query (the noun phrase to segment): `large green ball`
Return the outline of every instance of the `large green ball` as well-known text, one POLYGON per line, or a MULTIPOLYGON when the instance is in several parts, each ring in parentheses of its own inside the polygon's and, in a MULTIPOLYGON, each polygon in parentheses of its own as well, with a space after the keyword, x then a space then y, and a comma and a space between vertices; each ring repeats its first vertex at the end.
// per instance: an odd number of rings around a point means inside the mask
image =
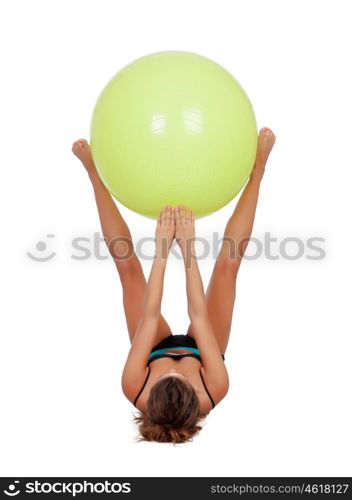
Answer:
POLYGON ((155 217, 164 205, 189 205, 198 216, 207 214, 224 206, 240 191, 247 179, 254 164, 257 144, 257 132, 255 116, 249 99, 235 78, 221 66, 205 57, 187 52, 169 51, 148 55, 133 62, 124 68, 107 84, 99 98, 93 113, 91 128, 91 147, 94 160, 101 178, 111 193, 123 204, 134 211, 155 217))

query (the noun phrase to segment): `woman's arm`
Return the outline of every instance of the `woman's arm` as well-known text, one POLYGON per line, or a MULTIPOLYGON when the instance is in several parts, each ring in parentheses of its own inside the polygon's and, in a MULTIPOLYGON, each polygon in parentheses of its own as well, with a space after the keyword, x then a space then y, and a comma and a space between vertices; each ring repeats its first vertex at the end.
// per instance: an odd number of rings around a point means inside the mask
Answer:
POLYGON ((202 282, 196 257, 192 249, 192 255, 188 258, 189 262, 185 266, 187 295, 188 301, 188 309, 189 317, 191 322, 193 335, 199 349, 204 367, 206 384, 212 389, 212 392, 222 388, 228 387, 228 377, 226 368, 222 358, 220 349, 209 320, 208 315, 205 296, 202 282))
POLYGON ((186 278, 186 286, 188 305, 188 313, 191 321, 193 334, 201 355, 204 368, 204 377, 212 392, 225 394, 228 387, 228 377, 226 368, 222 358, 220 349, 208 318, 206 300, 202 281, 195 253, 195 246, 194 215, 187 206, 186 211, 181 207, 177 208, 176 215, 176 239, 179 245, 184 259, 186 278))
POLYGON ((175 227, 174 213, 172 207, 164 207, 158 219, 156 233, 156 250, 149 278, 147 283, 143 310, 125 366, 122 378, 122 383, 124 390, 132 385, 134 387, 146 373, 146 369, 148 358, 152 348, 155 344, 157 331, 161 313, 161 305, 162 299, 164 278, 169 249, 174 237, 175 227))
POLYGON ((166 265, 166 259, 155 256, 151 270, 146 290, 145 302, 143 312, 138 325, 125 365, 122 376, 122 386, 125 393, 135 392, 135 384, 140 385, 146 374, 148 357, 155 343, 159 322, 163 287, 163 283, 166 265))
POLYGON ((145 300, 143 310, 132 345, 130 350, 129 357, 135 357, 139 353, 141 356, 141 362, 145 367, 150 351, 155 343, 157 330, 161 312, 161 305, 163 290, 163 285, 167 259, 162 258, 156 253, 152 266, 145 294, 145 300))

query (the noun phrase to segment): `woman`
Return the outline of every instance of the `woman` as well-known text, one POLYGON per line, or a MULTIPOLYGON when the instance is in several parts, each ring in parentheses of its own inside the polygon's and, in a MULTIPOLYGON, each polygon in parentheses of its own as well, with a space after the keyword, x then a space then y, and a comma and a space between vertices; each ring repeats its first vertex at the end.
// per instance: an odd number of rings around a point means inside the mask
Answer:
POLYGON ((156 250, 148 282, 146 282, 141 265, 134 251, 130 232, 111 196, 98 176, 87 141, 80 139, 73 144, 72 151, 83 162, 92 183, 104 237, 117 268, 123 289, 123 302, 131 345, 122 376, 122 386, 124 394, 140 411, 140 416, 136 417, 142 439, 151 441, 181 443, 190 440, 195 433, 201 429, 199 423, 227 394, 229 383, 224 357, 229 338, 235 297, 236 280, 241 261, 252 231, 260 186, 268 157, 276 139, 270 128, 264 128, 259 133, 256 160, 248 182, 231 217, 226 226, 223 243, 216 261, 208 288, 205 295, 194 249, 194 215, 188 207, 164 207, 158 218, 155 237, 156 250), (190 324, 186 335, 172 335, 169 325, 161 314, 161 306, 164 276, 169 249, 175 238, 183 255, 186 278, 186 286, 190 324))

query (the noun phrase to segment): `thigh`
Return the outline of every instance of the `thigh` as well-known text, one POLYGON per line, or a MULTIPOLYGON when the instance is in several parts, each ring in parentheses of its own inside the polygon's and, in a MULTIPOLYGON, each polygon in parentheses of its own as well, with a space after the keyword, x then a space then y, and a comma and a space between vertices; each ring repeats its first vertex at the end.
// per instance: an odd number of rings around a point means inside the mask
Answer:
MULTIPOLYGON (((206 296, 208 315, 212 328, 222 354, 225 353, 228 343, 231 330, 232 319, 236 293, 236 286, 237 268, 217 260, 207 290, 206 296)), ((192 325, 191 324, 187 333, 192 337, 192 325)))
MULTIPOLYGON (((127 326, 131 344, 133 340, 141 317, 143 309, 146 286, 146 281, 139 261, 134 263, 125 269, 119 269, 119 273, 123 291, 123 303, 127 326)), ((161 315, 160 318, 157 335, 155 342, 156 344, 166 337, 171 334, 171 330, 168 324, 164 318, 161 315)))

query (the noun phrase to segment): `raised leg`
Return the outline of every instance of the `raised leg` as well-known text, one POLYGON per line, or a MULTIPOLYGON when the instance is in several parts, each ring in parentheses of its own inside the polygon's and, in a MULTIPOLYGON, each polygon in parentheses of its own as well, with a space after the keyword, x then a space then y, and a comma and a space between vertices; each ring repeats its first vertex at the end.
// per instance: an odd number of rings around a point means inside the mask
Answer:
MULTIPOLYGON (((110 194, 100 179, 95 167, 88 143, 85 139, 80 139, 73 144, 72 151, 82 162, 88 173, 93 187, 100 220, 104 238, 108 248, 117 268, 123 290, 123 303, 128 330, 131 343, 132 343, 140 318, 143 306, 146 287, 146 281, 141 264, 135 253, 130 231, 126 223, 122 217, 117 207, 110 194)), ((158 329, 158 334, 156 343, 160 341, 165 337, 171 334, 171 330, 165 319, 161 316, 158 329)))
MULTIPOLYGON (((259 193, 260 184, 264 173, 267 160, 276 138, 270 129, 264 128, 259 132, 257 154, 255 164, 249 180, 241 195, 234 212, 228 222, 225 229, 223 243, 216 261, 206 294, 209 319, 218 342, 221 352, 225 353, 229 339, 236 291, 236 280, 241 261, 250 238, 253 226, 259 193)), ((190 326, 187 334, 192 335, 192 327, 190 326)))

